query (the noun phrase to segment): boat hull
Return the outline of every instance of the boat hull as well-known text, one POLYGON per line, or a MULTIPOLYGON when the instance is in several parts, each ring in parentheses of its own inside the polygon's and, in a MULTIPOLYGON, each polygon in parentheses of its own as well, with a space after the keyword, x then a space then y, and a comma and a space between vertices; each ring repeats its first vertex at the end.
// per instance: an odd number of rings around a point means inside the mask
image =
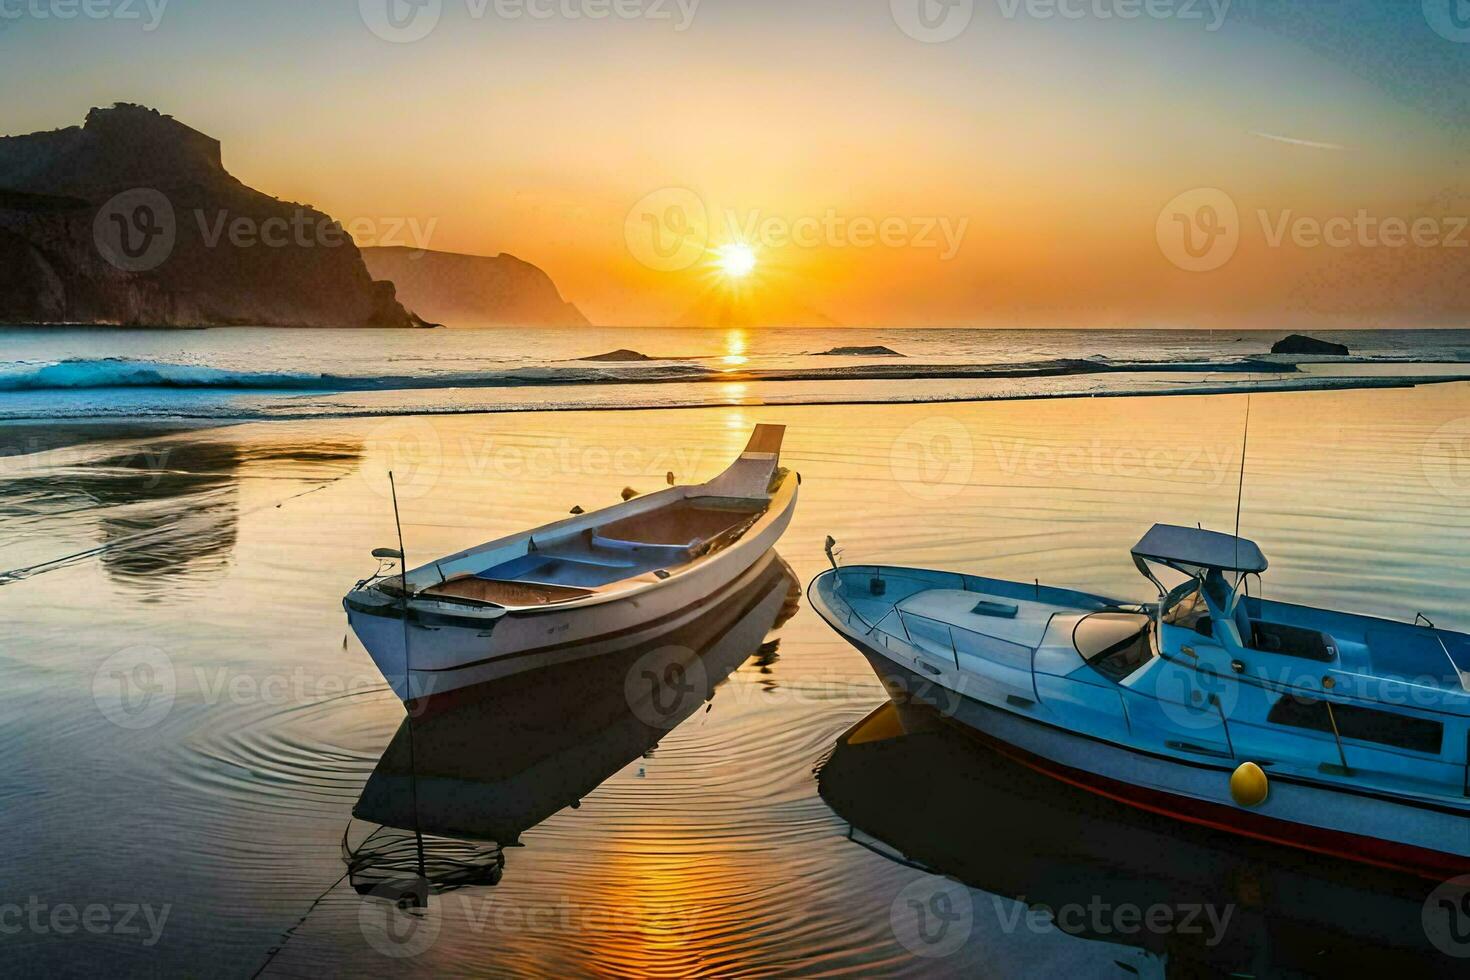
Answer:
POLYGON ((731 591, 755 577, 774 556, 772 550, 793 517, 797 495, 794 489, 781 511, 730 547, 656 587, 590 604, 511 611, 498 619, 478 622, 452 616, 410 615, 406 630, 401 605, 366 608, 350 601, 345 604, 350 625, 395 693, 407 703, 546 666, 596 656, 686 623, 731 591))
POLYGON ((1012 760, 1078 788, 1134 806, 1212 828, 1343 859, 1380 866, 1439 880, 1470 872, 1470 822, 1465 811, 1316 784, 1272 773, 1268 799, 1258 808, 1246 809, 1233 802, 1228 785, 1236 762, 1196 763, 1156 755, 1026 716, 1020 706, 994 704, 946 686, 882 652, 828 614, 814 594, 808 598, 827 622, 866 658, 895 700, 914 700, 933 707, 1012 760))

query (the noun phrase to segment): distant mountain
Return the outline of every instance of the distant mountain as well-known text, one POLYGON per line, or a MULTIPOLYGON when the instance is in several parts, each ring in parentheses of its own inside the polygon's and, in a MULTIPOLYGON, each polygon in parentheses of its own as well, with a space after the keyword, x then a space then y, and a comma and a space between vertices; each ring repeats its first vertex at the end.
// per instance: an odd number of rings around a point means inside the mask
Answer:
POLYGON ((192 326, 237 325, 358 327, 405 327, 423 324, 397 301, 391 283, 373 281, 353 241, 330 217, 306 205, 284 202, 247 187, 223 168, 220 143, 157 111, 136 105, 120 104, 88 113, 84 126, 0 139, 0 322, 192 326))
POLYGON ((375 278, 391 281, 396 286, 398 296, 415 311, 431 320, 451 326, 586 326, 590 323, 574 305, 564 301, 550 277, 538 267, 508 254, 487 257, 393 246, 362 249, 368 269, 375 278))

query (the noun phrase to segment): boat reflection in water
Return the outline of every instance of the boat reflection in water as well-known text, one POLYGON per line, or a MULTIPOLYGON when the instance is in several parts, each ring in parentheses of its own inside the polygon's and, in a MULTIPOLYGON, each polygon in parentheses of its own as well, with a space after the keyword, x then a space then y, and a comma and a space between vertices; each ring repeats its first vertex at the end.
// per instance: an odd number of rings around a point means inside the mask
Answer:
POLYGON ((974 895, 974 918, 999 917, 1005 942, 1023 942, 1031 929, 1015 901, 1042 911, 1040 929, 1142 949, 1162 958, 1170 975, 1320 976, 1448 974, 1464 964, 1436 950, 1425 931, 1433 882, 1215 832, 1075 790, 998 755, 926 705, 886 703, 846 733, 819 772, 820 795, 849 826, 852 840, 892 859, 956 879, 985 894, 974 895), (1146 925, 1150 909, 1158 927, 1146 925))
POLYGON ((406 899, 420 905, 428 892, 498 883, 504 867, 503 847, 518 846, 522 834, 564 808, 579 806, 582 799, 633 761, 650 752, 668 733, 707 704, 722 681, 763 648, 769 634, 794 614, 801 595, 800 583, 777 553, 771 552, 728 588, 704 613, 682 626, 579 661, 549 667, 434 697, 422 712, 405 719, 384 752, 352 812, 357 820, 380 826, 363 837, 361 826, 349 826, 342 843, 353 886, 359 893, 406 899), (423 841, 423 876, 419 877, 419 833, 423 841))

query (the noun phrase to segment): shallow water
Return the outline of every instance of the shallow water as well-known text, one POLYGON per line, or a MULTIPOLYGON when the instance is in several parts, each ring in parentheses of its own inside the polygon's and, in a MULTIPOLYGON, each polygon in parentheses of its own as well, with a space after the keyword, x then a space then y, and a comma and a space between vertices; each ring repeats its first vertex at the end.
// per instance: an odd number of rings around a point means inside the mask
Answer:
MULTIPOLYGON (((885 702, 878 680, 803 604, 787 622, 786 588, 745 622, 689 642, 740 634, 710 660, 714 697, 665 735, 621 718, 614 680, 589 669, 563 704, 540 686, 502 688, 516 710, 486 711, 463 739, 485 752, 495 800, 556 809, 504 849, 499 884, 471 884, 435 897, 404 943, 382 945, 386 908, 354 891, 341 846, 360 846, 374 824, 352 818, 404 715, 345 625, 339 597, 374 567, 368 551, 395 541, 385 471, 397 476, 411 560, 617 501, 620 490, 710 478, 738 451, 757 421, 789 424, 785 461, 803 474, 802 502, 778 551, 802 583, 823 567, 822 538, 834 534, 851 560, 930 565, 1148 599, 1126 550, 1153 521, 1233 526, 1246 399, 1237 395, 939 405, 767 407, 273 422, 84 446, 4 460, 0 484, 0 616, 0 805, 11 833, 0 847, 4 901, 41 906, 39 924, 0 938, 8 963, 66 975, 217 971, 231 975, 382 971, 464 973, 1015 975, 1023 971, 1157 975, 1199 947, 1014 925, 1017 899, 1235 903, 1241 913, 1210 965, 1265 974, 1310 955, 1337 965, 1351 949, 1352 917, 1368 914, 1391 965, 1450 969, 1421 939, 1419 886, 1315 867, 1284 854, 1148 825, 1148 862, 1125 852, 1102 874, 1091 855, 1040 853, 1024 840, 1004 854, 952 839, 963 820, 926 818, 925 806, 984 806, 996 763, 963 755, 970 792, 892 809, 908 791, 891 766, 962 751, 921 730, 884 764, 852 764, 837 740, 885 702), (902 925, 907 901, 930 898, 945 879, 892 858, 899 853, 962 879, 971 914, 956 948, 937 958, 902 925), (1268 927, 1274 912, 1300 893, 1349 924, 1298 923, 1285 938, 1268 927), (94 907, 94 927, 61 936, 48 917, 57 907, 94 907), (1172 880, 1159 867, 1199 864, 1209 854, 1220 872, 1172 880), (1137 878, 1166 882, 1161 892, 1112 891, 1137 878), (577 712, 553 740, 557 711, 577 712), (139 907, 125 930, 118 907, 139 907)), ((1271 557, 1266 595, 1408 620, 1421 611, 1443 627, 1470 630, 1470 384, 1253 396, 1241 526, 1271 557)), ((1066 831, 1114 834, 1121 819, 1055 792, 1044 801, 1066 831)), ((461 852, 435 838, 431 857, 498 861, 493 847, 461 852)), ((953 769, 925 771, 941 792, 953 769)))

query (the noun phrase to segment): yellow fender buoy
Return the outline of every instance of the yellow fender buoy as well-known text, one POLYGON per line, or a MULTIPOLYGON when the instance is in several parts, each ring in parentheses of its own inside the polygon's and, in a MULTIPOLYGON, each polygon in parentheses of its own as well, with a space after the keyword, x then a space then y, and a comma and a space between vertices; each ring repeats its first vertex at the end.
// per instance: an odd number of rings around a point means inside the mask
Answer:
POLYGON ((1266 800, 1269 790, 1269 781, 1263 769, 1254 762, 1244 762, 1236 769, 1230 779, 1230 790, 1233 800, 1242 807, 1256 807, 1266 800))

